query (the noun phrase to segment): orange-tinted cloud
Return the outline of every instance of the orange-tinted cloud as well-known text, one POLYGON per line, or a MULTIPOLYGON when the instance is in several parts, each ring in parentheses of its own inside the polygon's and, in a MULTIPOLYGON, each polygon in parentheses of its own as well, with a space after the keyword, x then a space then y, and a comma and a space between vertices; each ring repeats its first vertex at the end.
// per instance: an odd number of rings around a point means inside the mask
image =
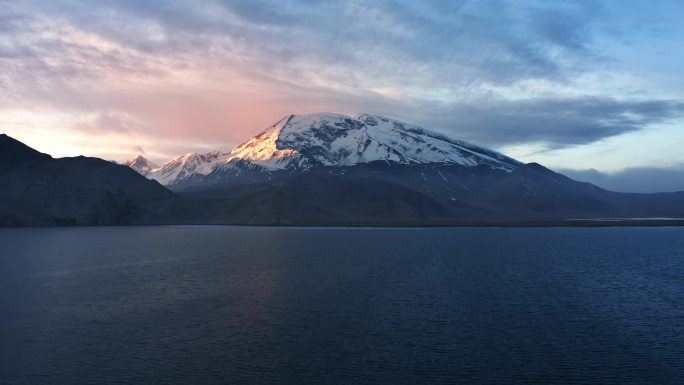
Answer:
MULTIPOLYGON (((161 1, 29 1, 1 3, 0 15, 0 129, 58 155, 88 154, 123 160, 132 155, 134 146, 142 147, 156 163, 188 151, 226 150, 288 114, 330 111, 351 114, 366 112, 385 114, 488 145, 544 141, 555 147, 591 143, 604 138, 647 128, 652 124, 679 119, 684 109, 678 101, 684 91, 672 85, 669 92, 643 91, 661 89, 648 79, 635 83, 628 70, 606 68, 616 60, 597 48, 606 38, 620 39, 605 32, 606 20, 623 20, 601 1, 542 5, 531 1, 502 2, 495 8, 490 3, 358 2, 276 1, 225 2, 161 1), (599 87, 592 79, 602 79, 599 87)), ((614 35, 622 29, 616 22, 614 35)))

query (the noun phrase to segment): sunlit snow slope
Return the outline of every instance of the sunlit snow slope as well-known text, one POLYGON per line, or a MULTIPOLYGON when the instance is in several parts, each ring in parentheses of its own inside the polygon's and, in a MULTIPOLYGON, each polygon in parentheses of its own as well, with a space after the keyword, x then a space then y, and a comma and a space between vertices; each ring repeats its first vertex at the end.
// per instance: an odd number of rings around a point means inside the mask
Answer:
POLYGON ((355 117, 330 113, 320 113, 308 115, 289 115, 261 133, 234 148, 230 153, 222 154, 218 151, 206 154, 187 154, 172 160, 162 167, 150 170, 143 174, 166 185, 178 184, 192 177, 201 177, 216 171, 228 171, 238 166, 245 170, 245 165, 266 171, 306 169, 317 166, 349 166, 378 161, 384 161, 390 164, 454 164, 464 166, 486 165, 494 169, 509 171, 516 169, 521 163, 500 153, 477 146, 385 117, 367 114, 361 114, 355 117))

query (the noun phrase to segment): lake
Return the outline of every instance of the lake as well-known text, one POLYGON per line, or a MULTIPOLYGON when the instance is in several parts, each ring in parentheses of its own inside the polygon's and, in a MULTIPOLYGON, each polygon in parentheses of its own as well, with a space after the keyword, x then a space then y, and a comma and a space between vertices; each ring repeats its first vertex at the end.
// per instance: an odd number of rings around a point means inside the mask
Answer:
POLYGON ((0 230, 0 384, 213 384, 230 383, 275 384, 425 384, 430 383, 541 384, 684 384, 684 228, 452 228, 404 229, 235 227, 225 226, 170 226, 160 227, 44 228, 0 230))

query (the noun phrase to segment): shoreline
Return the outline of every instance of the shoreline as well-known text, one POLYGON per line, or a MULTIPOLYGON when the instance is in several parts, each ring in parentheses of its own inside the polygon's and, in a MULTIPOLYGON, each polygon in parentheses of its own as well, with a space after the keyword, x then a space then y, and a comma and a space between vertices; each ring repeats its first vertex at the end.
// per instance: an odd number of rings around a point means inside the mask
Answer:
POLYGON ((603 218, 599 219, 540 220, 532 221, 492 221, 470 222, 397 222, 392 223, 362 222, 318 223, 264 223, 260 224, 238 223, 137 223, 115 225, 87 225, 83 224, 67 225, 57 225, 53 224, 21 226, 0 226, 0 229, 33 228, 106 227, 189 226, 223 226, 246 227, 283 228, 407 228, 497 228, 532 228, 597 227, 684 227, 684 219, 637 219, 618 219, 603 218))

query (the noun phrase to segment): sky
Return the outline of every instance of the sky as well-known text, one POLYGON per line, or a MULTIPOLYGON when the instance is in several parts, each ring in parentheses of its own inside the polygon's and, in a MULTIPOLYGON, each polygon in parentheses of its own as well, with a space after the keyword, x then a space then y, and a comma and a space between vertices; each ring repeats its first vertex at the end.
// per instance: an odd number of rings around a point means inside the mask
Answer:
POLYGON ((528 0, 502 1, 423 0, 419 1, 217 0, 119 0, 82 1, 74 0, 0 0, 0 131, 54 156, 90 155, 122 162, 140 153, 159 164, 186 152, 228 150, 289 114, 333 112, 355 115, 362 112, 384 115, 495 149, 525 162, 537 162, 588 181, 601 180, 623 190, 684 189, 684 38, 684 2, 651 0, 556 1, 528 0))

